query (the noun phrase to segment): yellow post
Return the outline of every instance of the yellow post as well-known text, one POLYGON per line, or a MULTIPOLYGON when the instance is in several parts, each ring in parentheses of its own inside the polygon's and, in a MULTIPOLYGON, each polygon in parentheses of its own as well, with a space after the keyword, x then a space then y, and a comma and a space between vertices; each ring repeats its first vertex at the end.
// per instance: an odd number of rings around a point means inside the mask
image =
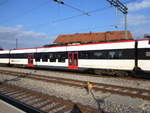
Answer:
POLYGON ((87 82, 87 89, 89 94, 91 92, 89 91, 93 88, 93 84, 89 82, 87 82))

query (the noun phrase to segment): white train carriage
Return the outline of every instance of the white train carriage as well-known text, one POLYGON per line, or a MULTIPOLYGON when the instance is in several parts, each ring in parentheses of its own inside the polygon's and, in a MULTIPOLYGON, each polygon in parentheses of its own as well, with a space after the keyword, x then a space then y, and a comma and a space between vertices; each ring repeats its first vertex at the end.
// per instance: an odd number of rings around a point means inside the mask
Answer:
POLYGON ((10 50, 10 64, 15 65, 24 65, 25 67, 25 65, 29 66, 33 66, 35 64, 34 59, 34 55, 36 52, 36 48, 30 48, 32 49, 29 48, 27 49, 22 49, 10 50))
POLYGON ((74 57, 73 55, 77 54, 78 62, 78 68, 91 69, 107 69, 124 70, 133 70, 134 66, 134 55, 130 53, 133 52, 134 52, 135 45, 135 41, 120 41, 116 42, 107 42, 99 43, 85 44, 81 44, 73 46, 68 46, 67 48, 67 52, 70 52, 72 60, 74 59, 74 57), (129 57, 128 55, 129 53, 129 57))
POLYGON ((0 50, 0 63, 3 64, 9 64, 10 60, 9 62, 9 58, 10 56, 9 57, 10 52, 9 54, 10 50, 0 50))
POLYGON ((67 46, 54 46, 56 47, 51 47, 37 48, 37 51, 35 55, 33 56, 35 56, 35 60, 36 64, 35 65, 39 67, 43 67, 56 68, 56 69, 59 68, 66 68, 68 65, 68 61, 66 56, 66 52, 67 46))
POLYGON ((150 71, 150 40, 141 40, 139 41, 138 42, 138 48, 137 52, 138 56, 138 68, 139 66, 142 70, 146 71, 150 71))
POLYGON ((144 39, 142 40, 130 40, 118 41, 108 42, 90 43, 82 44, 66 45, 52 46, 48 47, 32 48, 26 49, 8 50, 0 51, 0 63, 6 63, 18 65, 30 66, 39 67, 60 69, 70 69, 74 70, 85 69, 93 70, 97 69, 114 70, 118 70, 131 71, 136 68, 141 69, 145 71, 150 71, 150 40, 148 39, 144 39))

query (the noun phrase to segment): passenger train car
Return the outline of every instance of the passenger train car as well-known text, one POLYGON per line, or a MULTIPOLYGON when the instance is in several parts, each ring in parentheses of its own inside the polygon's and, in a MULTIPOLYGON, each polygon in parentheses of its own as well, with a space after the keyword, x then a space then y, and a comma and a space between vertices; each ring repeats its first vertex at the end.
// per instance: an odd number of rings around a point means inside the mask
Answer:
POLYGON ((33 67, 51 68, 58 69, 79 70, 93 70, 122 71, 126 71, 131 72, 134 70, 139 70, 147 72, 150 72, 150 39, 146 38, 148 39, 136 40, 124 40, 120 41, 104 42, 93 43, 77 44, 64 45, 54 46, 45 47, 33 48, 22 49, 10 50, 4 50, 0 51, 0 64, 5 64, 26 66, 33 67))

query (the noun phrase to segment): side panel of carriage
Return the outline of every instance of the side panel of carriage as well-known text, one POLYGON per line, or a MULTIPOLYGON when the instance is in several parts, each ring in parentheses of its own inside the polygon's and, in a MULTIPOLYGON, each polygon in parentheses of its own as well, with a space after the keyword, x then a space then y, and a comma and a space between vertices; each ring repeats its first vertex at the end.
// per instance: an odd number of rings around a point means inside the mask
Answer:
POLYGON ((138 41, 138 67, 145 71, 149 71, 150 69, 150 40, 140 40, 142 41, 138 41))
POLYGON ((9 56, 10 50, 0 50, 0 64, 8 64, 9 63, 9 59, 10 55, 9 56))
POLYGON ((10 58, 10 64, 20 65, 31 66, 33 67, 35 63, 34 60, 34 55, 36 52, 36 48, 32 48, 34 49, 25 49, 11 50, 10 55, 11 53, 10 58))

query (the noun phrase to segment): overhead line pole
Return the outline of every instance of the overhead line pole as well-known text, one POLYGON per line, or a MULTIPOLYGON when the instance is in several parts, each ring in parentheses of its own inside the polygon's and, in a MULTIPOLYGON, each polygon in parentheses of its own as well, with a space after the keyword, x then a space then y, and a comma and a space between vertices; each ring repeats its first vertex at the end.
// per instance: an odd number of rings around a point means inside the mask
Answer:
POLYGON ((18 39, 16 37, 16 49, 18 49, 18 39))
POLYGON ((118 28, 118 8, 116 6, 116 23, 115 28, 118 28))
POLYGON ((125 39, 128 39, 127 24, 127 20, 128 8, 122 3, 118 0, 107 0, 108 2, 119 10, 124 14, 125 20, 124 25, 125 23, 125 39))

